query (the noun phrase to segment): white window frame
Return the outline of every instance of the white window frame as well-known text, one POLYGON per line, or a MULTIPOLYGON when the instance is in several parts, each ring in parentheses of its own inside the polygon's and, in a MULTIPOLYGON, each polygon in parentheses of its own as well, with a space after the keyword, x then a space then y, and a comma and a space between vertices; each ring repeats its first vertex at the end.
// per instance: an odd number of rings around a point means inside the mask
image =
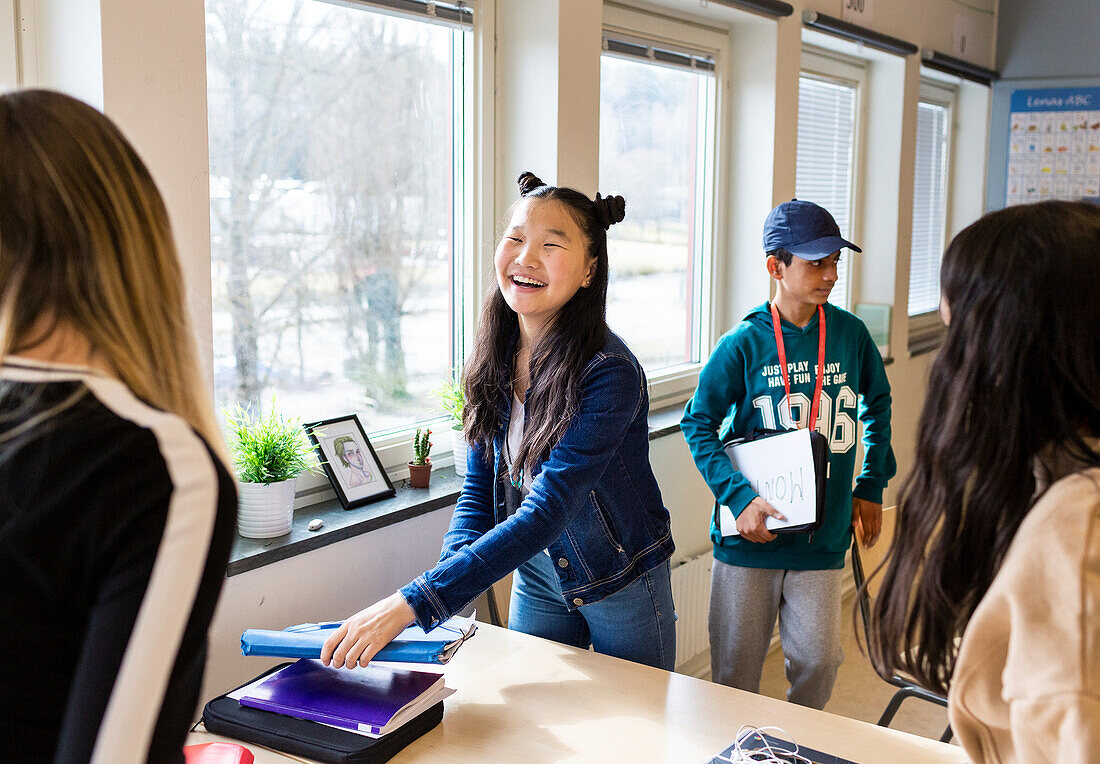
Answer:
POLYGON ((34 26, 36 6, 34 0, 0 0, 0 47, 0 87, 7 89, 31 86, 36 82, 37 78, 34 67, 33 44, 34 26))
MULTIPOLYGON (((493 155, 486 145, 485 126, 492 124, 491 87, 486 99, 479 83, 492 81, 492 44, 493 34, 492 21, 494 10, 492 3, 483 1, 475 6, 474 22, 464 68, 455 72, 455 84, 462 84, 466 130, 455 124, 456 177, 464 177, 466 209, 456 216, 455 247, 464 249, 463 256, 456 258, 452 278, 453 298, 462 302, 460 310, 456 313, 452 347, 458 357, 456 365, 461 366, 472 347, 478 311, 485 292, 485 284, 474 276, 481 271, 479 253, 493 246, 493 226, 475 218, 473 210, 492 207, 482 202, 491 196, 484 193, 475 196, 476 190, 485 187, 483 178, 492 177, 490 168, 484 168, 482 157, 493 155), (463 176, 458 173, 463 164, 468 169, 463 176)), ((453 464, 452 435, 448 416, 441 410, 438 417, 383 431, 370 439, 383 466, 392 479, 405 477, 407 462, 413 458, 411 438, 417 426, 432 428, 433 451, 437 454, 432 463, 442 468, 453 464)), ((323 500, 331 493, 331 486, 325 476, 301 476, 299 480, 297 507, 323 500), (305 493, 312 494, 309 500, 302 500, 305 493)), ((365 3, 353 3, 367 12, 386 13, 384 9, 365 3)))
MULTIPOLYGON (((486 290, 479 253, 492 248, 495 234, 490 204, 483 203, 492 196, 486 180, 492 177, 492 130, 493 34, 494 0, 482 0, 474 7, 475 15, 464 66, 454 73, 457 84, 462 86, 465 126, 455 125, 455 174, 463 179, 465 208, 455 214, 455 247, 463 253, 456 260, 452 276, 453 299, 461 301, 461 308, 456 312, 452 344, 460 365, 471 349, 479 307, 486 290)), ((406 463, 413 458, 411 438, 416 426, 432 428, 433 464, 442 468, 453 464, 452 433, 447 415, 441 409, 438 417, 370 434, 371 442, 383 467, 392 480, 406 476, 406 463)), ((303 473, 298 478, 295 509, 305 507, 331 499, 333 494, 330 482, 323 474, 313 475, 303 473)), ((364 12, 413 18, 424 23, 430 22, 371 3, 353 1, 336 3, 353 7, 364 12)))
MULTIPOLYGON (((948 129, 945 164, 945 196, 943 229, 940 250, 946 247, 948 234, 952 229, 952 201, 954 157, 955 124, 958 93, 958 87, 922 76, 919 91, 919 102, 932 104, 946 108, 948 129)), ((908 315, 908 292, 907 288, 905 305, 908 322, 908 349, 910 356, 932 351, 939 347, 946 328, 939 314, 938 309, 912 316, 908 315)), ((912 250, 906 263, 911 266, 912 250)))
POLYGON ((604 4, 603 34, 650 41, 671 50, 688 50, 707 54, 715 60, 714 80, 707 118, 710 123, 699 126, 708 132, 701 157, 704 192, 710 204, 703 203, 696 209, 697 223, 703 243, 696 255, 693 296, 694 346, 691 354, 700 360, 663 369, 648 377, 651 411, 688 401, 697 386, 699 374, 716 340, 715 330, 723 298, 719 291, 716 263, 716 245, 724 236, 722 216, 717 214, 723 207, 726 169, 718 163, 721 142, 726 135, 726 79, 724 67, 728 57, 729 31, 656 13, 604 4))
MULTIPOLYGON (((867 62, 842 53, 803 43, 800 76, 833 84, 853 87, 855 91, 852 164, 850 172, 848 238, 858 244, 862 239, 862 199, 865 143, 864 138, 867 104, 867 62)), ((848 310, 858 301, 858 268, 854 267, 849 253, 842 253, 848 263, 845 272, 845 304, 836 306, 848 310)))

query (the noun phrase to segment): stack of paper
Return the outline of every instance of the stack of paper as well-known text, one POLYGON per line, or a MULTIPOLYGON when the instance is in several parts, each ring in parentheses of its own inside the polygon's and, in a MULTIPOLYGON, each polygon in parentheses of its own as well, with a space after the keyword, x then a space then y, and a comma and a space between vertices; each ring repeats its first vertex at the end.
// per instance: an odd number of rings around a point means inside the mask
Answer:
POLYGON ((242 705, 321 723, 372 737, 380 737, 394 731, 454 692, 445 687, 443 674, 380 666, 373 666, 342 669, 327 667, 315 660, 302 659, 229 694, 242 705))
MULTIPOLYGON (((768 530, 799 528, 813 524, 817 516, 817 482, 809 429, 796 429, 776 436, 760 438, 747 442, 727 445, 725 450, 735 469, 743 475, 755 492, 781 512, 786 519, 782 521, 768 515, 764 523, 768 530)), ((727 505, 719 505, 719 529, 722 536, 740 536, 732 510, 727 505)))
MULTIPOLYGON (((447 664, 461 644, 477 630, 473 616, 464 618, 455 616, 427 632, 415 625, 409 627, 390 643, 381 649, 373 661, 447 664)), ((241 649, 243 655, 296 658, 320 658, 323 643, 342 622, 300 624, 281 631, 250 629, 241 634, 241 649)))

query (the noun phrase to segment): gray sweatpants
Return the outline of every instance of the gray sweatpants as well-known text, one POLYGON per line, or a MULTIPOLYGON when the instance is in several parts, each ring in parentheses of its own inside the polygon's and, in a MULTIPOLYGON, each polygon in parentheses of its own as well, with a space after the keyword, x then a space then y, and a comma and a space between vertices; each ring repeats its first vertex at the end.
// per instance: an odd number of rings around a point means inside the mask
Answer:
POLYGON ((752 692, 758 693, 762 669, 778 614, 786 677, 791 686, 786 697, 791 702, 819 709, 824 707, 830 696, 843 655, 841 644, 841 594, 842 570, 823 570, 805 571, 732 566, 715 559, 712 568, 709 620, 712 677, 715 682, 752 692))

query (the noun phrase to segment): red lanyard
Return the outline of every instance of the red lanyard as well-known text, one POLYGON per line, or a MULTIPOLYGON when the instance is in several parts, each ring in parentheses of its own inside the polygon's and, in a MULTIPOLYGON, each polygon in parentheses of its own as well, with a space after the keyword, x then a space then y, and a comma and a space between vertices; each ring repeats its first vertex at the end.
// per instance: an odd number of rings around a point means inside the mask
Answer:
MULTIPOLYGON (((819 336, 817 370, 815 388, 808 426, 811 430, 815 429, 822 390, 824 371, 826 328, 824 309, 820 304, 817 309, 819 321, 819 336)), ((788 406, 788 412, 793 414, 790 410, 790 386, 779 314, 773 301, 770 306, 780 365, 788 406)))

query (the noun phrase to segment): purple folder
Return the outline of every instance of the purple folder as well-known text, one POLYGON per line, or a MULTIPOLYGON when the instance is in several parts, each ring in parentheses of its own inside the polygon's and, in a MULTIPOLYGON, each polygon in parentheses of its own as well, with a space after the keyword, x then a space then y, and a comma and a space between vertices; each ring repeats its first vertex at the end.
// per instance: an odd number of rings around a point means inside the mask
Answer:
POLYGON ((443 674, 374 666, 349 670, 327 667, 315 660, 303 659, 267 677, 260 683, 247 689, 238 699, 240 704, 298 718, 316 721, 373 735, 386 734, 415 716, 416 712, 433 704, 440 693, 445 691, 443 674))

